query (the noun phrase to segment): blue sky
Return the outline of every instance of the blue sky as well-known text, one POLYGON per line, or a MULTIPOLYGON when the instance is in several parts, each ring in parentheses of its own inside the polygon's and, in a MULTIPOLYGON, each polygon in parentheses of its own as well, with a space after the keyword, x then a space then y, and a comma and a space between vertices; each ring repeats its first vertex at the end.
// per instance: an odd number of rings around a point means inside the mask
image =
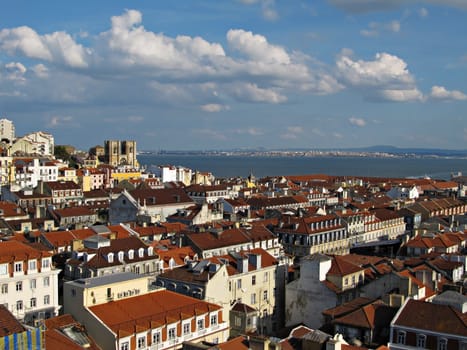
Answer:
POLYGON ((14 121, 18 135, 40 130, 53 133, 57 144, 71 144, 85 150, 108 139, 131 139, 137 141, 139 149, 154 149, 309 148, 359 147, 384 144, 405 147, 467 149, 467 0, 329 0, 307 1, 294 0, 152 1, 4 1, 0 15, 0 116, 14 121))

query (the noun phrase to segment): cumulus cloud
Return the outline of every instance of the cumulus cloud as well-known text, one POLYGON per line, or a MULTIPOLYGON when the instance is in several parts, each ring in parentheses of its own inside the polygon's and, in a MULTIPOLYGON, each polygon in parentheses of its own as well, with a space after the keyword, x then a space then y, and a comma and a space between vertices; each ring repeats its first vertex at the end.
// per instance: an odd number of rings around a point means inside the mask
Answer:
POLYGON ((35 61, 30 70, 27 95, 32 99, 46 102, 48 93, 51 101, 68 101, 75 100, 83 103, 102 98, 114 101, 114 96, 121 96, 117 102, 189 103, 209 109, 212 96, 235 99, 245 102, 278 103, 286 102, 288 94, 298 93, 331 94, 344 88, 326 65, 300 52, 289 52, 283 47, 269 42, 265 36, 240 29, 231 29, 226 34, 228 53, 221 44, 209 41, 197 36, 178 35, 174 37, 148 30, 142 24, 143 18, 142 13, 136 10, 127 10, 119 16, 112 16, 110 28, 94 36, 88 47, 78 42, 83 37, 79 34, 73 36, 67 33, 58 31, 42 35, 26 26, 0 30, 0 52, 13 57, 27 58, 35 61), (48 91, 43 85, 47 79, 48 91))
POLYGON ((26 26, 9 29, 2 29, 0 32, 0 49, 11 55, 22 55, 30 58, 43 60, 63 64, 71 67, 78 68, 86 67, 88 65, 86 61, 86 51, 82 45, 76 43, 70 35, 64 32, 54 32, 50 34, 40 35, 32 29, 26 26))
POLYGON ((351 117, 349 120, 350 124, 355 125, 353 126, 364 127, 366 125, 366 121, 365 120, 361 118, 351 117))
POLYGON ((284 48, 275 45, 269 44, 266 38, 261 35, 256 35, 249 31, 245 31, 240 29, 234 30, 228 30, 227 37, 228 42, 231 47, 244 54, 247 58, 266 63, 290 64, 290 58, 284 48))
POLYGON ((446 100, 444 101, 453 100, 467 100, 467 95, 461 91, 455 90, 448 91, 445 87, 441 86, 433 86, 431 89, 430 97, 433 99, 440 100, 446 100))
POLYGON ((415 79, 409 71, 406 62, 397 56, 386 53, 377 53, 373 61, 353 60, 350 50, 344 50, 336 62, 337 73, 342 81, 348 86, 359 88, 368 96, 385 100, 402 102, 405 101, 423 100, 423 95, 418 89, 415 84, 415 79))
POLYGON ((3 72, 2 76, 3 75, 6 80, 17 81, 15 82, 20 82, 25 80, 24 76, 27 70, 25 66, 22 63, 18 62, 11 62, 6 64, 5 64, 2 70, 3 72))
POLYGON ((237 99, 242 101, 257 102, 266 102, 275 104, 280 103, 287 101, 287 97, 272 89, 266 89, 258 87, 256 84, 248 83, 234 87, 232 93, 237 99))

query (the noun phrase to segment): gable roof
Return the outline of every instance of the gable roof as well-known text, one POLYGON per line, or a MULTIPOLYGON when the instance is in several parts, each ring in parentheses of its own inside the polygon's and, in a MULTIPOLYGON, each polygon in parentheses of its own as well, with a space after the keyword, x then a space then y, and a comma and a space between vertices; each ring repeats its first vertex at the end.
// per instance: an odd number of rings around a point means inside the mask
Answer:
POLYGON ((228 229, 223 231, 219 234, 209 232, 191 233, 187 233, 186 236, 196 247, 202 251, 215 249, 225 247, 250 243, 250 239, 242 230, 234 228, 236 229, 228 229))
POLYGON ((11 313, 4 305, 0 305, 0 337, 4 337, 8 336, 12 334, 19 333, 25 331, 25 328, 21 324, 11 313))
POLYGON ((221 309, 220 306, 166 290, 158 290, 150 293, 90 307, 90 311, 108 327, 117 334, 117 338, 129 335, 135 333, 136 329, 140 332, 171 323, 177 322, 183 319, 189 319, 197 315, 201 315, 221 309))
POLYGON ((406 327, 410 328, 430 331, 439 333, 452 334, 460 336, 467 337, 467 313, 461 313, 451 306, 446 305, 442 305, 410 299, 408 299, 401 309, 399 313, 393 321, 393 324, 397 327, 406 327), (427 320, 438 320, 438 322, 427 322, 427 320))
POLYGON ((335 256, 332 262, 330 270, 328 272, 329 275, 345 276, 351 274, 359 272, 364 270, 364 269, 358 266, 347 261, 340 256, 335 256))

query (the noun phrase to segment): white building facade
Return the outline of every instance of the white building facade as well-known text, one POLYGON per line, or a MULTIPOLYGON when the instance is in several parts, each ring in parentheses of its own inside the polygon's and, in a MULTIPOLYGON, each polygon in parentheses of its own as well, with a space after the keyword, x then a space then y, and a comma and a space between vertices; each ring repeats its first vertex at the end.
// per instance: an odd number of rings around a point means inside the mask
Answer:
POLYGON ((25 323, 33 325, 38 320, 53 317, 57 315, 60 308, 58 297, 58 275, 60 270, 54 268, 52 264, 52 257, 49 253, 36 250, 22 243, 15 241, 0 242, 0 303, 6 306, 11 313, 19 320, 25 323))

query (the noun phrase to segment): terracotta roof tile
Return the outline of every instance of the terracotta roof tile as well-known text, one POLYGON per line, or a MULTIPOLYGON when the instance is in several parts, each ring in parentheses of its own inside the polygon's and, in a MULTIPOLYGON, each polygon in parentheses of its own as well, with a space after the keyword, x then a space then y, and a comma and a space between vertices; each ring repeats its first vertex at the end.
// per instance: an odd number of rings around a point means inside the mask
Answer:
POLYGON ((141 330, 147 330, 151 328, 151 322, 157 321, 165 324, 173 320, 178 320, 210 312, 216 310, 221 310, 220 306, 166 290, 159 290, 154 292, 134 297, 103 304, 90 307, 91 312, 95 314, 105 325, 109 327, 116 333, 121 335, 120 330, 125 332, 122 334, 135 333, 137 325, 141 330))

